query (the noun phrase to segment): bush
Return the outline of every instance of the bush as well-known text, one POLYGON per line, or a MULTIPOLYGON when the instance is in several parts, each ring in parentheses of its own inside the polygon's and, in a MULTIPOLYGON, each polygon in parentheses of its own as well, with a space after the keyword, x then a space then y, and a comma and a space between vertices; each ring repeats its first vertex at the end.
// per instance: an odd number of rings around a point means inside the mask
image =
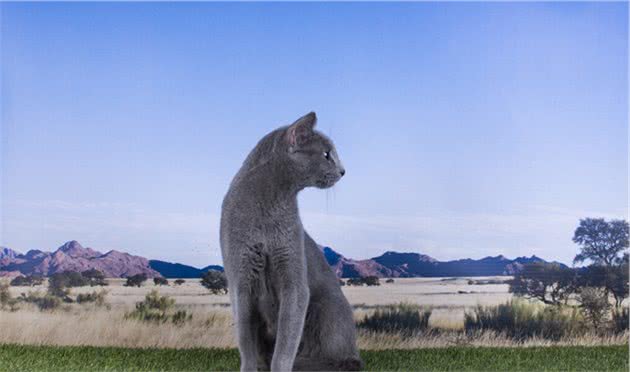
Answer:
POLYGON ((162 277, 156 277, 152 280, 154 281, 154 285, 160 285, 160 286, 164 285, 168 285, 169 283, 167 279, 162 277))
POLYGON ((141 287, 143 283, 147 280, 147 278, 146 274, 142 273, 143 274, 138 274, 128 277, 126 282, 124 286, 131 287, 135 286, 137 287, 141 287))
POLYGON ((77 295, 76 302, 80 304, 89 303, 95 303, 98 307, 105 305, 105 299, 108 292, 105 290, 98 291, 94 291, 90 293, 85 293, 77 295))
POLYGON ((343 280, 339 279, 339 285, 341 286, 345 286, 346 284, 343 280))
POLYGON ((599 288, 591 287, 585 287, 580 290, 579 297, 580 306, 587 321, 589 321, 594 328, 598 329, 606 319, 611 307, 605 292, 599 288))
POLYGON ((347 285, 352 286, 363 286, 365 283, 363 279, 364 278, 356 277, 354 278, 349 278, 346 282, 347 285))
POLYGON ((0 309, 5 310, 3 309, 8 309, 11 311, 15 311, 19 309, 17 305, 18 301, 14 298, 12 296, 9 289, 9 284, 0 281, 0 309))
POLYGON ((183 279, 176 279, 174 282, 174 284, 179 286, 180 285, 184 284, 186 281, 183 279))
POLYGON ((399 333, 405 336, 409 336, 420 331, 425 331, 428 327, 428 322, 432 312, 430 309, 424 309, 416 305, 400 303, 402 304, 388 306, 378 309, 372 314, 367 316, 357 324, 357 327, 371 331, 378 332, 399 333))
POLYGON ((175 325, 180 325, 192 319, 192 314, 187 314, 186 310, 180 310, 176 312, 171 316, 171 320, 175 325))
POLYGON ((395 282, 393 278, 388 278, 385 282, 389 284, 393 283, 395 282))
POLYGON ((5 307, 4 306, 8 304, 9 300, 12 298, 11 294, 9 290, 9 285, 3 282, 0 282, 0 307, 1 305, 3 309, 5 307))
POLYGON ((10 285, 13 286, 34 286, 41 285, 43 282, 43 277, 38 275, 32 275, 28 276, 18 276, 11 280, 10 285))
POLYGON ((201 284, 208 289, 214 294, 227 294, 228 290, 228 285, 226 276, 223 272, 212 270, 210 270, 203 274, 201 281, 201 284))
POLYGON ((532 304, 513 300, 497 306, 477 306, 472 313, 465 312, 464 326, 467 333, 478 331, 484 331, 489 330, 504 334, 508 337, 518 340, 522 340, 533 337, 538 337, 555 340, 575 334, 580 330, 581 318, 578 310, 574 308, 568 311, 556 306, 539 306, 532 304))
POLYGON ((183 324, 184 322, 192 319, 192 315, 187 313, 185 310, 174 311, 175 300, 166 296, 160 296, 156 290, 152 290, 145 297, 144 301, 136 303, 135 309, 131 312, 126 314, 125 317, 129 319, 136 319, 142 321, 163 323, 170 321, 175 324, 183 324))
POLYGON ((28 295, 22 294, 19 300, 27 303, 31 303, 36 305, 41 311, 49 310, 53 310, 57 308, 61 305, 62 301, 59 297, 48 294, 42 294, 38 292, 29 292, 28 295))

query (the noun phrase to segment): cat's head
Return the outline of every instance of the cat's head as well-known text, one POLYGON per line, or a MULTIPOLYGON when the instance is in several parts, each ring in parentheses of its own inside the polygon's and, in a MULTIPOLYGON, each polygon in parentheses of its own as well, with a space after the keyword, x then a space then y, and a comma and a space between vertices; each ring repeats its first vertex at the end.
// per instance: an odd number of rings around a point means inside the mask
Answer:
POLYGON ((302 117, 286 128, 282 138, 285 143, 286 154, 292 166, 295 175, 302 186, 309 187, 327 188, 331 187, 345 174, 345 170, 340 160, 333 142, 325 135, 314 129, 317 121, 316 114, 312 112, 302 117))

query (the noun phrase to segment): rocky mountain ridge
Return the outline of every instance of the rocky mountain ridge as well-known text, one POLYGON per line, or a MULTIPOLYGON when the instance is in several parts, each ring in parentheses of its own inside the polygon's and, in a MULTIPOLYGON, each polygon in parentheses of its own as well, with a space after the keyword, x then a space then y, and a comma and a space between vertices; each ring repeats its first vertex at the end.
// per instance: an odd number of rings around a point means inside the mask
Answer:
MULTIPOLYGON (((168 278, 199 278, 208 270, 223 270, 222 266, 212 265, 200 268, 182 264, 150 259, 114 250, 103 253, 93 249, 84 247, 76 241, 68 241, 53 252, 30 250, 24 255, 5 247, 0 247, 0 276, 30 275, 35 274, 45 276, 64 271, 84 271, 90 269, 100 270, 108 277, 125 277, 137 274, 144 274, 150 277, 162 276, 168 278)), ((512 275, 521 270, 524 264, 535 262, 548 262, 536 256, 509 259, 503 256, 490 256, 476 260, 471 258, 448 261, 439 261, 427 255, 416 253, 388 251, 377 257, 361 260, 348 258, 328 247, 319 246, 327 261, 337 276, 343 278, 373 276, 382 277, 436 277, 512 275)))

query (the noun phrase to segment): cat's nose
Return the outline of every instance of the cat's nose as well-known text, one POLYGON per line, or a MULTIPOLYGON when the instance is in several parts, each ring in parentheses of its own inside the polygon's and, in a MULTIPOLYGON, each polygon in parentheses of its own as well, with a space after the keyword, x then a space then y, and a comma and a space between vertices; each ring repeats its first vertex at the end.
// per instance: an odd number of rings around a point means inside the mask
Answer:
POLYGON ((344 176, 346 172, 345 169, 341 169, 340 172, 341 176, 344 176))

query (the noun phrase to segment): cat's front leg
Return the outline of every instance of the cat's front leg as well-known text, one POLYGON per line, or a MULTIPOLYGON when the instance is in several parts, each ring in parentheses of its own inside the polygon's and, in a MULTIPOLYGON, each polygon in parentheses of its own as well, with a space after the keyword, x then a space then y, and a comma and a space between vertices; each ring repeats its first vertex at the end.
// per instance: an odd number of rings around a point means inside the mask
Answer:
POLYGON ((241 372, 258 371, 258 356, 259 352, 258 337, 258 325, 259 321, 249 288, 245 287, 238 290, 234 294, 236 310, 236 316, 237 336, 241 361, 241 372))
POLYGON ((279 257, 275 270, 276 282, 278 291, 279 305, 276 339, 271 365, 271 371, 275 372, 292 370, 302 335, 310 295, 306 272, 305 259, 303 252, 292 251, 289 257, 279 257))

